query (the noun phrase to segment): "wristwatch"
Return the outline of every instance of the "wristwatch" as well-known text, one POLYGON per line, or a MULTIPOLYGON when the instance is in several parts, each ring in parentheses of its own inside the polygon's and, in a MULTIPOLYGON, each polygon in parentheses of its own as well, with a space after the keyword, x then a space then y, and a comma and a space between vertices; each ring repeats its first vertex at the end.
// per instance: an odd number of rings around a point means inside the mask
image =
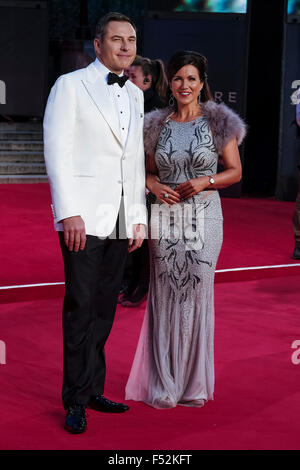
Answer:
POLYGON ((209 177, 209 180, 210 184, 214 184, 215 182, 214 178, 213 177, 209 177))

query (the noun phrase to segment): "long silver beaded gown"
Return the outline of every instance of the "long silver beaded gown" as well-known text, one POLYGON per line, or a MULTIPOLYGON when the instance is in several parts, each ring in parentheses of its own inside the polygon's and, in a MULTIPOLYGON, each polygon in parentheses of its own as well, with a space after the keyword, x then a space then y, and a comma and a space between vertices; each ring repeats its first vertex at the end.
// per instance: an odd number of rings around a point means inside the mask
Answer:
MULTIPOLYGON (((171 408, 178 405, 201 407, 208 400, 213 399, 214 383, 214 281, 215 269, 223 238, 223 217, 218 190, 200 192, 195 196, 169 208, 155 200, 151 208, 151 216, 149 228, 150 268, 150 282, 146 312, 126 389, 126 399, 142 401, 156 408, 171 408)), ((205 175, 211 175, 217 172, 218 155, 214 146, 211 130, 205 115, 193 121, 181 123, 168 119, 159 137, 155 155, 160 181, 175 189, 177 185, 190 179, 205 175)))

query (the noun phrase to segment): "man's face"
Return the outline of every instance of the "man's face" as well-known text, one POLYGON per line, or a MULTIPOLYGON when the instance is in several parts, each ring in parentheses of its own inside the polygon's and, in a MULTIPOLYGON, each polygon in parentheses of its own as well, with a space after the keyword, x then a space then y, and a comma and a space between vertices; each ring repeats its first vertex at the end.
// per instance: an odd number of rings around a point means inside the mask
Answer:
POLYGON ((94 45, 97 57, 109 70, 119 75, 124 69, 128 69, 136 56, 136 34, 133 26, 129 23, 124 21, 120 22, 116 21, 112 21, 107 24, 103 42, 97 38, 94 41, 94 45))

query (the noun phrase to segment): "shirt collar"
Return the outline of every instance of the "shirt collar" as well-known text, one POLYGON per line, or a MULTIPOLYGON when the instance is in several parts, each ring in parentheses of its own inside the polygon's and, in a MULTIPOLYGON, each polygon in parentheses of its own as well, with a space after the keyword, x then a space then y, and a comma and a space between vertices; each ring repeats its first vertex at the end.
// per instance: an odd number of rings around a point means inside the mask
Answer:
MULTIPOLYGON (((100 62, 98 58, 96 58, 94 64, 96 68, 103 77, 107 83, 108 77, 108 75, 111 71, 101 62, 100 62)), ((124 71, 121 71, 123 72, 119 75, 120 77, 124 75, 124 71)))

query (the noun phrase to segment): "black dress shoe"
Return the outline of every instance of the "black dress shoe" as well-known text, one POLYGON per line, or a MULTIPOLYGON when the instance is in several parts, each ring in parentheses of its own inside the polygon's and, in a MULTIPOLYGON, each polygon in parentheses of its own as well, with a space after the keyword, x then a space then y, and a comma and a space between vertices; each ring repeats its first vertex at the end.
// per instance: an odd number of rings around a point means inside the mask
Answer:
POLYGON ((296 242, 295 245, 294 251, 292 257, 294 259, 300 259, 300 242, 296 242))
POLYGON ((129 406, 126 405, 122 403, 117 403, 110 400, 106 398, 103 395, 99 394, 98 395, 91 397, 88 404, 88 407, 98 411, 110 413, 121 413, 126 411, 129 410, 129 406))
POLYGON ((120 294, 124 294, 127 290, 128 292, 128 290, 130 286, 130 280, 123 280, 123 281, 120 288, 119 293, 120 294))
POLYGON ((85 406, 83 405, 72 405, 67 408, 67 413, 65 423, 65 429, 69 432, 73 434, 79 434, 85 432, 86 430, 87 425, 85 413, 85 406))
POLYGON ((117 303, 121 303, 126 299, 132 295, 136 288, 136 286, 131 283, 127 285, 126 288, 120 290, 118 297, 117 303))
POLYGON ((143 289, 138 286, 132 294, 124 298, 121 301, 122 306, 127 307, 137 307, 141 305, 143 303, 147 296, 148 291, 144 289, 143 289))

